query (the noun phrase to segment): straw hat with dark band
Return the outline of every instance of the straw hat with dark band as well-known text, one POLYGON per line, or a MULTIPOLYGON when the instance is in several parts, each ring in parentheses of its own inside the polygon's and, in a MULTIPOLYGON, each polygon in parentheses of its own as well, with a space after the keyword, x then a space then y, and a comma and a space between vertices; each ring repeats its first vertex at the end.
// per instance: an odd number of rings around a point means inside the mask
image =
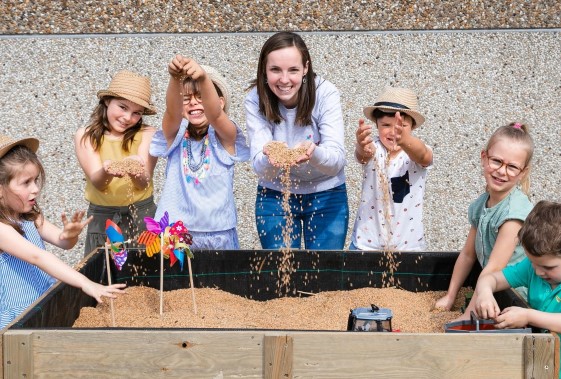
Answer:
POLYGON ((151 102, 151 90, 150 79, 129 71, 124 70, 116 73, 111 81, 107 90, 102 90, 98 91, 97 95, 99 99, 110 96, 111 97, 123 98, 133 102, 145 108, 144 113, 146 115, 152 115, 156 114, 156 109, 151 102))
POLYGON ((404 113, 412 117, 415 121, 415 127, 419 127, 425 120, 424 116, 419 113, 418 108, 418 102, 416 94, 412 91, 404 88, 386 87, 379 96, 373 106, 365 107, 363 110, 364 116, 376 123, 376 119, 372 116, 375 109, 379 109, 384 112, 389 112, 393 113, 398 112, 404 113))
POLYGON ((4 157, 7 152, 14 147, 20 145, 27 147, 34 152, 38 151, 39 144, 39 140, 34 138, 30 138, 14 139, 6 135, 0 134, 0 158, 4 157))

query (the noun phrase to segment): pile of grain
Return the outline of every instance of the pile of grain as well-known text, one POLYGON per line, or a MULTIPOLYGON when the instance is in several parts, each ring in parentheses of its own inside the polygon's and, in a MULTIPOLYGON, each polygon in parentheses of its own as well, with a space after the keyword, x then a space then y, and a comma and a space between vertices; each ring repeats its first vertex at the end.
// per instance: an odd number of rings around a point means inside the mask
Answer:
MULTIPOLYGON (((164 315, 159 315, 159 291, 148 287, 129 287, 126 294, 114 300, 116 327, 178 328, 218 328, 316 330, 346 330, 349 311, 359 307, 368 307, 373 303, 380 307, 389 308, 393 311, 392 327, 402 332, 421 333, 443 332, 445 324, 460 316, 459 311, 450 312, 432 309, 436 300, 445 294, 440 291, 432 291, 416 293, 394 288, 366 288, 349 291, 323 292, 312 296, 296 298, 284 297, 263 302, 251 300, 216 289, 204 288, 196 289, 197 315, 194 315, 190 289, 175 290, 164 293, 164 315)), ((110 301, 106 301, 95 308, 88 307, 82 308, 80 315, 73 327, 111 327, 110 301)), ((465 290, 463 288, 453 309, 458 309, 464 297, 465 290)))
POLYGON ((119 176, 123 176, 127 175, 137 177, 143 176, 145 174, 144 170, 144 166, 138 160, 132 159, 125 159, 121 161, 112 161, 109 165, 107 171, 112 175, 119 176))
POLYGON ((306 147, 288 148, 285 143, 278 141, 273 141, 267 144, 268 155, 270 160, 282 168, 286 169, 296 164, 296 160, 306 153, 306 147))

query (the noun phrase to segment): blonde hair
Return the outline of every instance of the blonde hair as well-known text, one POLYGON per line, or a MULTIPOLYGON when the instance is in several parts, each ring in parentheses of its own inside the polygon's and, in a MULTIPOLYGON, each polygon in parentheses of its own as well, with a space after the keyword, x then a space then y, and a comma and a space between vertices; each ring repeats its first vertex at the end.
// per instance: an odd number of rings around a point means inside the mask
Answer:
POLYGON ((507 125, 504 125, 498 128, 490 137, 485 148, 486 153, 499 140, 506 139, 510 141, 516 142, 526 147, 527 157, 524 166, 525 174, 520 182, 521 190, 527 195, 529 195, 530 185, 530 175, 531 167, 530 163, 534 152, 534 143, 532 138, 529 133, 529 127, 525 124, 517 122, 512 122, 507 125))

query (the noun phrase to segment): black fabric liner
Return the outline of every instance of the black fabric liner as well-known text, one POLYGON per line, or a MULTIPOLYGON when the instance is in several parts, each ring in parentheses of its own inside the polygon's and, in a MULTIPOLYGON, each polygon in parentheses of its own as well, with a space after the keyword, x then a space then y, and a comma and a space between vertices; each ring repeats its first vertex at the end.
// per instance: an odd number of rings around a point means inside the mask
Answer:
MULTIPOLYGON (((195 288, 216 288, 251 299, 263 301, 283 296, 300 296, 302 292, 315 293, 326 291, 349 290, 366 287, 386 287, 389 283, 383 278, 389 276, 386 253, 357 251, 323 251, 293 250, 291 260, 296 270, 290 276, 290 288, 278 286, 278 265, 283 255, 280 251, 250 250, 206 251, 193 251, 195 257, 191 261, 195 288)), ((415 292, 447 290, 458 252, 397 252, 392 255, 398 264, 393 276, 398 282, 396 287, 415 292)), ((95 300, 78 289, 59 282, 45 294, 42 300, 10 328, 61 328, 70 327, 78 317, 82 307, 95 305, 95 300)), ((122 270, 117 271, 111 260, 112 283, 125 283, 129 286, 143 285, 159 289, 160 283, 160 254, 148 258, 142 250, 130 249, 128 258, 122 270)), ((187 261, 182 271, 178 261, 173 267, 169 267, 169 260, 164 260, 164 291, 190 288, 187 261)), ((107 284, 107 276, 104 251, 100 250, 91 254, 84 263, 80 271, 95 282, 107 284)), ((501 308, 513 305, 527 307, 526 303, 511 289, 497 294, 497 300, 501 308)), ((481 268, 475 266, 464 285, 474 287, 481 268)))

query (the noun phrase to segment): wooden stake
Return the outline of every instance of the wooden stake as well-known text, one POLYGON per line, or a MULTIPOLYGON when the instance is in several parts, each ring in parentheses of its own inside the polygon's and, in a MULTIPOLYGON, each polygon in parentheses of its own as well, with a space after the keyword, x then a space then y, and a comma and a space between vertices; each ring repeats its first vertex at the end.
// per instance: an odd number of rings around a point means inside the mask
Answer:
MULTIPOLYGON (((111 286, 112 284, 111 275, 110 262, 109 260, 108 243, 105 243, 104 247, 106 260, 107 272, 108 285, 111 286)), ((115 327, 115 316, 113 299, 111 297, 110 300, 110 308, 111 314, 112 326, 115 327)))
POLYGON ((161 242, 160 257, 161 255, 160 264, 160 316, 164 315, 163 314, 163 294, 164 272, 164 255, 163 251, 164 239, 164 234, 165 232, 160 233, 161 242))
POLYGON ((192 296, 193 306, 195 315, 197 315, 197 308, 195 296, 194 288, 192 271, 191 262, 191 258, 187 256, 188 262, 188 268, 189 272, 190 284, 192 296))

